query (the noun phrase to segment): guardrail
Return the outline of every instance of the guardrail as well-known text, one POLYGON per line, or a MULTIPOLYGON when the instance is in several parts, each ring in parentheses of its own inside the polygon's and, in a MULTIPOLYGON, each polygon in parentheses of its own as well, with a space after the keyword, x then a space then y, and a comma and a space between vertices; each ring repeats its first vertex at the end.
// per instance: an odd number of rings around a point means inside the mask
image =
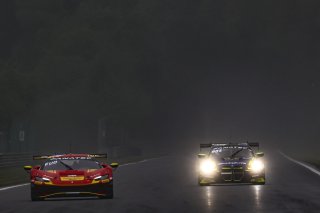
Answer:
POLYGON ((0 152, 0 170, 1 168, 10 167, 15 167, 22 166, 28 164, 30 164, 32 161, 32 154, 26 153, 19 153, 1 154, 0 152))

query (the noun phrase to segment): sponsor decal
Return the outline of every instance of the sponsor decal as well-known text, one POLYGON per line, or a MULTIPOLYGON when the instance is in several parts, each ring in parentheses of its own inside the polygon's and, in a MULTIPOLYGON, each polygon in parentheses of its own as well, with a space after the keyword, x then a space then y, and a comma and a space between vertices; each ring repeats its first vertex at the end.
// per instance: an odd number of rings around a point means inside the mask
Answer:
POLYGON ((55 157, 51 159, 65 160, 82 160, 93 159, 90 157, 55 157))
POLYGON ((63 181, 80 181, 84 180, 84 176, 78 176, 71 175, 64 177, 60 177, 60 180, 63 181))
POLYGON ((59 162, 55 160, 56 161, 49 161, 45 163, 45 166, 50 166, 55 165, 59 162))

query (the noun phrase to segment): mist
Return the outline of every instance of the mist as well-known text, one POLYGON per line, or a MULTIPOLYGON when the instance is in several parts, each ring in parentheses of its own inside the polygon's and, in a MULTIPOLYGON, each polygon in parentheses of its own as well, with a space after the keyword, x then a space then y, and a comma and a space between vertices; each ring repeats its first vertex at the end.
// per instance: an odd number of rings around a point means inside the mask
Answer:
POLYGON ((292 2, 288 0, 261 2, 251 0, 243 1, 170 1, 152 2, 144 0, 115 2, 95 1, 34 1, 28 5, 19 0, 9 1, 1 2, 2 18, 0 62, 0 91, 2 95, 0 111, 1 152, 92 152, 111 151, 116 147, 131 147, 136 150, 151 147, 166 149, 194 146, 204 141, 234 142, 259 141, 263 146, 286 150, 308 156, 319 154, 319 130, 320 118, 319 39, 319 3, 315 1, 292 2), (22 130, 26 138, 18 138, 22 130))

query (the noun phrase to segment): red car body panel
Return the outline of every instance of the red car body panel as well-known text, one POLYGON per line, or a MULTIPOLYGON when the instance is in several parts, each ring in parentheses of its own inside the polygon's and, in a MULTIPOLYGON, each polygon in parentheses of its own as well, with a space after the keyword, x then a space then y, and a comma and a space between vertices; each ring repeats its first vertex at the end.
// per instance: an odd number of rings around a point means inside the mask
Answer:
MULTIPOLYGON (((31 188, 32 192, 36 194, 40 198, 45 198, 61 196, 104 196, 113 195, 113 170, 111 166, 104 164, 100 164, 101 168, 97 169, 71 170, 65 169, 67 170, 41 170, 41 166, 36 166, 31 169, 30 174, 31 188), (99 179, 99 177, 104 177, 103 179, 99 179)), ((88 154, 68 154, 62 155, 48 156, 47 160, 93 160, 92 155, 88 154)))

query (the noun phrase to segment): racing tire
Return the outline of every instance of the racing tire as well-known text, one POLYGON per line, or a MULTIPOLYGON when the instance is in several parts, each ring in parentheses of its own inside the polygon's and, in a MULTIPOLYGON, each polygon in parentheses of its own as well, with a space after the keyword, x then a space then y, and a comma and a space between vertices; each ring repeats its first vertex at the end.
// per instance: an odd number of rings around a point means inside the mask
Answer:
POLYGON ((40 195, 34 191, 34 189, 35 185, 32 183, 30 185, 30 189, 31 201, 43 201, 44 199, 40 197, 40 195))
POLYGON ((111 193, 105 196, 101 196, 98 198, 103 199, 113 199, 114 195, 113 194, 113 187, 110 192, 111 193))
POLYGON ((31 190, 31 201, 43 201, 44 199, 40 197, 38 196, 40 195, 38 195, 31 190))

